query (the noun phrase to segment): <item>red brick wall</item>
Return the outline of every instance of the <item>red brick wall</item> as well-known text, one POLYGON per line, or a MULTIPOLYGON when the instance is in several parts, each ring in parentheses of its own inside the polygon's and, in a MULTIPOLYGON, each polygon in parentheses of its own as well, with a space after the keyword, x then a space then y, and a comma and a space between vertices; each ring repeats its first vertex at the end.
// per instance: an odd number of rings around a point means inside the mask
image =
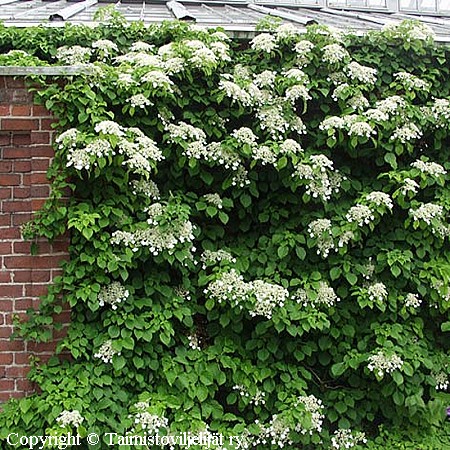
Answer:
MULTIPOLYGON (((51 191, 46 176, 46 172, 53 155, 51 143, 53 135, 51 125, 54 120, 49 112, 45 108, 33 104, 32 96, 25 87, 23 78, 0 77, 0 285, 0 402, 32 392, 35 388, 26 380, 30 355, 45 360, 53 353, 54 343, 37 345, 9 339, 13 329, 13 315, 24 317, 27 309, 38 305, 40 295, 45 293, 48 285, 60 271, 59 266, 60 261, 67 257, 67 239, 50 244, 46 240, 38 241, 38 254, 32 257, 30 250, 31 244, 22 240, 20 228, 42 204, 51 191)), ((61 316, 63 321, 68 321, 68 311, 61 316)))

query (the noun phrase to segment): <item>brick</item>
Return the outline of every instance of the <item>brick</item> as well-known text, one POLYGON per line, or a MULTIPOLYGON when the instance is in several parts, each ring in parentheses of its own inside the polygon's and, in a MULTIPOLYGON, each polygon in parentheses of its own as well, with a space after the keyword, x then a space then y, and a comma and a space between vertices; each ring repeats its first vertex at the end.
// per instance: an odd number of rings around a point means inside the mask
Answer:
POLYGON ((0 134, 0 146, 7 146, 11 145, 11 133, 6 133, 8 134, 0 134))
POLYGON ((28 269, 32 267, 33 267, 33 261, 35 258, 31 256, 8 256, 4 257, 4 264, 6 268, 11 269, 17 268, 28 269))
POLYGON ((21 179, 20 175, 16 174, 0 174, 0 186, 15 186, 20 184, 21 183, 21 179))
POLYGON ((9 116, 10 114, 10 106, 8 105, 0 105, 0 116, 9 116))
POLYGON ((29 221, 32 217, 32 216, 31 212, 25 213, 21 213, 15 212, 12 217, 12 223, 14 228, 15 226, 19 233, 18 234, 18 238, 21 238, 20 227, 20 226, 29 221))
MULTIPOLYGON (((9 342, 7 341, 0 341, 0 364, 2 365, 11 364, 13 361, 13 355, 9 353, 3 353, 2 350, 2 346, 3 348, 2 342, 9 342)), ((4 388, 2 389, 1 384, 0 387, 0 392, 1 390, 6 389, 4 388)), ((0 383, 1 383, 2 380, 0 380, 0 383)))
POLYGON ((30 196, 30 191, 31 191, 30 187, 15 187, 13 190, 13 196, 15 199, 24 198, 29 198, 30 196))
POLYGON ((33 342, 29 342, 28 345, 28 350, 31 352, 42 353, 47 352, 53 354, 55 351, 56 347, 56 343, 54 342, 48 342, 44 343, 40 342, 40 343, 33 342))
POLYGON ((69 243, 68 240, 60 240, 58 241, 54 241, 52 244, 52 248, 53 252, 60 253, 64 253, 68 252, 68 247, 69 243))
POLYGON ((3 339, 9 339, 13 331, 13 328, 10 326, 1 326, 0 329, 0 338, 3 339))
POLYGON ((8 378, 26 378, 27 375, 30 369, 30 367, 24 366, 10 366, 5 368, 5 377, 8 378))
POLYGON ((13 303, 11 299, 0 299, 0 310, 3 312, 9 312, 13 311, 13 303))
POLYGON ((14 253, 17 254, 23 253, 30 254, 31 252, 31 243, 29 242, 24 242, 26 241, 20 242, 14 242, 13 246, 14 250, 14 253))
POLYGON ((34 385, 31 381, 24 379, 20 379, 15 381, 15 385, 16 391, 27 393, 34 391, 34 385))
POLYGON ((29 364, 30 357, 29 353, 19 352, 21 353, 18 352, 14 354, 14 364, 21 365, 29 364))
POLYGON ((32 162, 28 160, 29 161, 14 161, 14 166, 13 164, 14 170, 13 168, 14 172, 31 172, 32 162))
POLYGON ((31 186, 30 189, 30 197, 37 198, 47 198, 50 194, 50 187, 48 186, 43 185, 40 185, 36 186, 31 186))
MULTIPOLYGON (((21 238, 21 235, 20 230, 21 229, 12 227, 12 228, 1 229, 1 238, 6 240, 7 239, 17 239, 21 238)), ((3 216, 4 217, 10 220, 10 218, 5 215, 0 215, 1 220, 3 216)))
POLYGON ((36 131, 32 131, 31 134, 30 144, 50 144, 51 142, 51 136, 49 132, 47 131, 40 132, 36 131))
POLYGON ((38 117, 40 116, 45 117, 51 117, 52 115, 52 113, 47 110, 44 106, 40 105, 33 105, 32 108, 32 115, 38 117))
MULTIPOLYGON (((12 380, 0 379, 0 391, 13 391, 15 387, 14 381, 12 380)), ((1 360, 1 355, 0 358, 1 360)))
MULTIPOLYGON (((4 255, 11 254, 12 250, 12 244, 9 242, 0 242, 0 255, 4 255)), ((0 294, 1 296, 1 291, 0 294)))
MULTIPOLYGON (((4 270, 0 271, 0 283, 7 283, 11 282, 12 274, 12 272, 4 270)), ((0 316, 1 318, 1 314, 0 316)))
POLYGON ((34 282, 49 282, 51 279, 51 271, 49 270, 32 270, 31 273, 31 281, 34 282))
POLYGON ((14 310, 17 311, 26 311, 29 309, 33 308, 33 300, 31 299, 19 299, 14 301, 14 310))
POLYGON ((48 285, 44 284, 34 284, 30 285, 26 285, 25 288, 25 294, 26 296, 39 297, 46 294, 48 291, 48 285))
POLYGON ((40 129, 43 130, 50 130, 54 129, 54 126, 52 126, 58 122, 59 121, 55 118, 47 118, 45 119, 41 119, 40 129))
POLYGON ((31 162, 32 170, 38 172, 40 171, 45 172, 47 171, 50 163, 50 159, 48 158, 32 158, 31 162))
POLYGON ((0 173, 7 173, 12 171, 12 162, 10 161, 0 161, 0 173))
POLYGON ((9 201, 3 201, 2 206, 2 208, 4 212, 25 212, 30 211, 31 206, 29 200, 12 201, 8 200, 9 201))
POLYGON ((49 145, 41 145, 43 146, 38 146, 34 147, 31 149, 31 153, 33 157, 46 157, 53 158, 54 156, 54 152, 53 148, 49 145))
POLYGON ((12 130, 10 131, 19 130, 21 131, 26 130, 35 130, 39 129, 39 120, 37 119, 7 118, 3 118, 1 124, 2 130, 12 130))
POLYGON ((31 148, 28 147, 24 148, 4 148, 3 151, 3 158, 6 159, 23 159, 30 158, 30 149, 31 148))
POLYGON ((31 133, 13 133, 12 137, 13 139, 13 145, 19 146, 30 145, 32 141, 31 140, 31 133))
POLYGON ((49 182, 48 178, 47 177, 46 172, 39 172, 37 173, 31 173, 30 178, 30 184, 48 184, 49 182))
POLYGON ((10 76, 5 76, 4 81, 5 79, 5 84, 7 88, 24 88, 25 86, 24 78, 22 77, 18 78, 10 76))
POLYGON ((0 284, 0 298, 15 298, 23 296, 23 285, 17 284, 0 284))
POLYGON ((11 116, 15 116, 13 117, 20 116, 30 116, 31 114, 32 106, 30 105, 12 105, 11 112, 11 116))
MULTIPOLYGON (((9 215, 4 214, 0 214, 0 227, 10 227, 11 225, 11 216, 9 215)), ((4 234, 5 230, 1 230, 1 237, 2 239, 6 239, 6 237, 4 234)), ((1 209, 1 204, 0 207, 1 209)))
POLYGON ((9 187, 0 187, 0 199, 8 199, 12 198, 12 189, 9 187))

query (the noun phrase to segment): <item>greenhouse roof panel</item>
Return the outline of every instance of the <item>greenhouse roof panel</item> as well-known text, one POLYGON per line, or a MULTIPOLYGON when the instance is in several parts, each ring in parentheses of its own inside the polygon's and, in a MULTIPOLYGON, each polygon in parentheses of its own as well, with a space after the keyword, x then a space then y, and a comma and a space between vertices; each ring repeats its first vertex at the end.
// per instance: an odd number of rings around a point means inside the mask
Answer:
POLYGON ((148 2, 141 0, 110 1, 92 0, 0 0, 0 19, 6 26, 29 26, 43 24, 50 26, 62 26, 66 23, 95 25, 95 14, 99 8, 112 4, 129 21, 142 21, 147 24, 160 22, 177 18, 193 22, 203 27, 220 26, 234 34, 253 33, 258 22, 267 15, 280 18, 284 22, 291 23, 302 29, 312 22, 336 27, 358 33, 380 28, 386 24, 399 22, 406 19, 414 19, 424 22, 435 31, 438 41, 450 42, 450 0, 256 0, 252 1, 236 0, 219 1, 211 0, 202 1, 196 0, 170 1, 156 0, 148 2))

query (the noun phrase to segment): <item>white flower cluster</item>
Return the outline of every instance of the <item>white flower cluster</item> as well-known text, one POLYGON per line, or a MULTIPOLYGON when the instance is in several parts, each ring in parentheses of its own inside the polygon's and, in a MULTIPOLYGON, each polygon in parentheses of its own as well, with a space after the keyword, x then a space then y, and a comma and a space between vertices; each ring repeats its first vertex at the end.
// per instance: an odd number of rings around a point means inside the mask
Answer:
POLYGON ((173 142, 177 139, 184 141, 196 141, 205 142, 206 138, 206 135, 203 130, 200 129, 184 122, 180 122, 177 124, 170 124, 167 126, 167 130, 169 133, 171 141, 173 142))
POLYGON ((201 260, 203 264, 202 268, 205 270, 208 264, 216 264, 224 261, 232 263, 236 263, 236 259, 228 252, 224 250, 220 249, 216 251, 205 250, 201 256, 201 260))
POLYGON ((448 173, 447 172, 444 168, 444 167, 437 163, 433 162, 429 162, 420 160, 416 160, 415 162, 411 163, 411 167, 418 169, 422 173, 437 177, 442 175, 446 175, 448 173))
POLYGON ((397 95, 394 95, 382 100, 377 101, 375 105, 376 109, 381 112, 389 116, 395 115, 399 113, 404 109, 406 105, 406 101, 401 97, 397 95))
POLYGON ((254 84, 259 87, 261 88, 266 87, 271 88, 273 87, 275 82, 276 76, 277 75, 275 71, 266 70, 258 74, 255 74, 254 79, 254 84))
POLYGON ((76 45, 71 47, 65 46, 59 47, 57 50, 56 57, 60 62, 69 65, 75 65, 84 64, 88 63, 92 53, 92 49, 76 45))
POLYGON ((391 211, 393 207, 393 203, 391 197, 387 194, 383 192, 377 191, 373 191, 366 196, 366 201, 370 202, 376 205, 377 206, 383 206, 389 209, 391 211))
POLYGON ((367 293, 371 301, 383 302, 384 301, 388 298, 388 292, 386 287, 383 282, 378 282, 370 285, 367 289, 367 293))
POLYGON ((256 136, 250 128, 246 127, 241 127, 241 128, 234 130, 231 134, 231 136, 235 138, 239 143, 246 145, 252 146, 256 145, 257 138, 256 136))
POLYGON ((432 375, 435 381, 437 390, 447 390, 450 384, 448 376, 446 373, 442 372, 436 373, 438 372, 433 372, 432 375))
POLYGON ((70 149, 71 148, 75 148, 77 143, 77 139, 79 138, 81 134, 77 129, 73 128, 72 128, 65 131, 58 136, 54 141, 58 144, 58 148, 61 149, 65 147, 70 149))
POLYGON ((130 47, 130 51, 133 52, 151 52, 155 49, 154 45, 141 41, 136 41, 138 42, 134 42, 130 47))
POLYGON ((295 44, 294 50, 297 54, 300 57, 304 57, 308 55, 312 50, 315 46, 311 41, 307 40, 301 40, 295 44))
POLYGON ((105 39, 101 39, 92 43, 92 48, 97 49, 102 53, 104 58, 106 58, 111 54, 119 51, 117 45, 113 42, 109 40, 105 39))
POLYGON ((364 110, 370 106, 370 104, 366 97, 365 98, 363 94, 360 93, 355 95, 348 99, 347 103, 349 107, 354 108, 352 109, 357 110, 361 111, 364 110))
POLYGON ((210 193, 208 194, 204 194, 202 197, 205 201, 211 205, 215 206, 218 210, 223 208, 223 201, 219 194, 215 193, 210 193))
POLYGON ((355 447, 357 445, 360 443, 366 443, 367 441, 364 432, 353 432, 349 429, 339 429, 334 432, 331 441, 333 449, 339 450, 343 450, 355 447))
POLYGON ((72 426, 76 428, 78 428, 84 420, 84 418, 83 418, 78 410, 64 410, 64 411, 60 413, 58 417, 56 418, 56 422, 58 422, 61 427, 72 426))
POLYGON ((100 291, 98 295, 98 300, 101 307, 107 304, 111 305, 112 309, 116 310, 119 304, 124 301, 129 297, 129 292, 120 282, 114 281, 110 285, 103 287, 100 291))
POLYGON ((296 291, 292 294, 291 298, 299 304, 301 304, 305 307, 310 306, 317 306, 324 305, 328 307, 334 306, 340 299, 336 294, 334 290, 327 282, 321 281, 316 291, 309 295, 307 291, 301 288, 296 291))
POLYGON ((297 84, 288 88, 285 93, 285 98, 290 102, 295 105, 296 101, 301 98, 305 103, 312 98, 307 87, 305 85, 301 84, 297 84))
POLYGON ((382 31, 385 35, 391 37, 395 39, 400 39, 404 41, 410 42, 415 40, 424 41, 433 41, 435 37, 435 33, 430 27, 423 23, 418 22, 414 21, 416 22, 400 23, 400 24, 395 22, 389 23, 383 26, 382 31))
POLYGON ((323 421, 325 417, 322 412, 324 408, 321 400, 317 398, 313 395, 303 396, 298 397, 296 405, 300 404, 304 405, 305 410, 311 414, 311 428, 307 429, 297 426, 295 431, 300 432, 301 434, 305 434, 308 432, 311 436, 315 432, 321 433, 322 429, 323 421))
POLYGON ((243 397, 249 398, 250 405, 251 404, 252 404, 256 406, 263 405, 266 403, 265 396, 266 398, 266 393, 258 389, 256 389, 256 393, 253 395, 250 394, 249 389, 242 385, 234 385, 232 389, 238 391, 240 396, 243 397))
POLYGON ((136 94, 125 100, 134 108, 140 108, 145 109, 146 106, 150 106, 153 104, 152 103, 147 97, 142 94, 136 94))
POLYGON ((398 140, 402 143, 406 143, 413 140, 420 138, 422 134, 421 130, 413 123, 409 122, 400 126, 396 128, 391 136, 390 140, 398 140))
POLYGON ((435 99, 433 104, 431 108, 431 113, 432 117, 435 121, 437 127, 447 127, 450 122, 450 100, 446 99, 435 99))
POLYGON ((313 302, 319 305, 324 305, 328 307, 334 306, 340 299, 336 294, 333 288, 325 282, 321 281, 318 288, 316 292, 317 296, 313 302))
POLYGON ((420 220, 424 221, 427 225, 431 225, 431 222, 435 219, 441 219, 443 215, 443 207, 439 205, 432 203, 421 204, 421 206, 415 210, 411 209, 410 212, 415 222, 420 220))
POLYGON ((277 27, 275 31, 277 40, 291 39, 297 37, 300 33, 299 28, 295 27, 292 23, 284 23, 277 27))
POLYGON ((245 106, 250 106, 253 104, 254 100, 250 94, 243 88, 236 83, 235 82, 223 79, 219 83, 219 89, 224 91, 227 97, 232 99, 241 103, 245 106))
POLYGON ((333 132, 337 129, 341 129, 345 128, 346 124, 346 122, 343 117, 335 116, 330 116, 322 121, 319 126, 319 129, 325 131, 332 130, 333 132))
MULTIPOLYGON (((292 441, 289 436, 292 431, 290 427, 283 418, 275 414, 272 417, 268 425, 260 425, 260 431, 254 442, 255 445, 263 444, 264 445, 268 444, 277 446, 279 448, 283 448, 287 445, 292 445, 292 441)), ((260 421, 256 420, 255 422, 258 426, 259 422, 260 421)))
POLYGON ((201 350, 201 338, 195 331, 187 335, 188 343, 189 347, 194 350, 201 350))
POLYGON ((109 142, 104 139, 96 139, 82 149, 74 147, 68 149, 67 161, 66 166, 68 167, 73 166, 75 169, 80 170, 84 169, 89 170, 92 166, 97 164, 94 158, 99 158, 115 154, 109 142))
POLYGON ((149 434, 158 434, 161 429, 168 428, 169 423, 167 418, 153 414, 147 411, 143 411, 137 413, 134 417, 134 421, 135 425, 140 425, 142 429, 146 431, 149 434))
POLYGON ((221 273, 220 277, 208 285, 204 290, 204 294, 209 297, 216 299, 219 304, 227 301, 231 301, 232 305, 236 306, 240 303, 248 299, 250 287, 248 283, 245 282, 243 276, 238 273, 235 269, 231 269, 230 271, 221 273))
POLYGON ((355 135, 356 136, 364 137, 368 138, 372 135, 376 134, 376 132, 370 124, 364 121, 355 121, 349 125, 348 134, 351 136, 355 135))
POLYGON ((261 164, 264 165, 271 164, 275 164, 277 160, 276 156, 271 147, 265 145, 261 145, 261 146, 254 147, 252 150, 252 155, 253 159, 257 161, 261 161, 261 164))
POLYGON ((102 345, 98 351, 98 352, 94 354, 94 357, 97 358, 101 359, 103 362, 107 363, 111 363, 114 355, 120 355, 120 352, 118 352, 112 348, 112 341, 110 340, 106 340, 102 345))
POLYGON ((237 186, 241 188, 243 188, 251 183, 249 179, 248 178, 248 172, 243 166, 239 166, 236 170, 233 176, 232 181, 232 186, 237 186))
POLYGON ((332 233, 332 225, 330 219, 316 219, 308 225, 308 233, 312 239, 316 239, 317 254, 325 258, 329 255, 330 250, 334 250, 335 248, 332 233))
POLYGON ((394 74, 394 78, 400 82, 406 89, 410 90, 414 89, 419 90, 429 90, 430 84, 424 80, 423 80, 416 76, 407 72, 401 71, 403 72, 398 72, 394 74))
POLYGON ((406 178, 403 180, 403 184, 401 188, 401 194, 405 196, 409 192, 413 193, 413 194, 417 193, 420 186, 419 185, 416 181, 410 178, 406 178))
POLYGON ((337 193, 344 178, 339 172, 334 170, 332 161, 324 155, 313 155, 309 157, 309 164, 301 163, 296 164, 292 176, 306 181, 305 189, 307 194, 314 198, 320 198, 324 203, 330 199, 333 192, 337 193))
POLYGON ((282 139, 287 131, 291 128, 289 123, 287 122, 283 112, 283 107, 279 104, 259 109, 256 113, 256 117, 260 120, 260 126, 262 130, 266 130, 271 136, 274 140, 278 140, 282 139))
POLYGON ((319 128, 324 131, 328 131, 331 130, 334 134, 337 129, 347 129, 350 136, 357 136, 369 138, 376 133, 373 127, 368 123, 362 120, 362 116, 352 115, 342 117, 336 116, 331 116, 325 119, 320 123, 319 128))
POLYGON ((444 222, 444 210, 442 206, 431 203, 422 204, 418 209, 410 209, 409 213, 412 215, 414 221, 416 222, 420 220, 424 221, 428 225, 432 225, 432 232, 437 235, 443 238, 450 236, 450 226, 444 222), (434 221, 436 223, 431 223, 434 221))
POLYGON ((376 354, 369 356, 368 361, 369 361, 368 368, 371 372, 376 372, 377 376, 381 378, 386 374, 392 373, 394 370, 401 369, 403 365, 403 361, 400 357, 395 354, 387 355, 381 350, 376 353, 376 354))
POLYGON ((370 224, 375 218, 374 214, 370 207, 364 205, 358 204, 351 207, 346 215, 346 218, 349 223, 355 222, 358 226, 362 226, 370 224))
POLYGON ((137 251, 139 247, 147 247, 152 255, 156 256, 162 252, 167 251, 172 254, 177 245, 188 242, 192 243, 194 237, 193 233, 194 227, 192 223, 188 221, 175 221, 171 223, 169 228, 162 228, 158 225, 144 229, 139 229, 134 232, 127 232, 119 230, 112 233, 111 244, 116 245, 124 245, 131 248, 133 251, 137 251))
POLYGON ((141 194, 146 197, 153 200, 160 200, 160 192, 158 187, 155 182, 151 180, 140 179, 138 180, 134 180, 131 182, 132 190, 133 195, 141 194))
POLYGON ((253 38, 250 42, 251 48, 257 51, 268 53, 272 53, 271 52, 278 47, 277 46, 276 39, 274 35, 267 33, 261 33, 253 38))
POLYGON ((238 274, 234 268, 229 271, 221 273, 218 279, 210 283, 204 292, 208 297, 216 299, 220 303, 228 301, 234 306, 238 306, 242 309, 242 303, 252 299, 252 306, 248 313, 253 317, 260 315, 265 317, 271 319, 273 312, 276 307, 282 307, 289 296, 288 290, 279 285, 266 282, 262 280, 255 280, 248 283, 244 281, 242 275, 238 274))
POLYGON ((377 74, 377 70, 370 67, 364 66, 354 61, 350 62, 345 70, 350 79, 358 81, 366 85, 374 85, 377 79, 376 74, 377 74))
POLYGON ((255 303, 253 307, 249 312, 252 317, 258 316, 258 315, 266 317, 267 319, 271 319, 274 309, 278 307, 284 307, 285 301, 289 298, 289 294, 288 290, 279 285, 270 283, 260 280, 255 280, 249 284, 249 295, 255 298, 255 303))
POLYGON ((154 89, 158 91, 162 90, 164 92, 169 93, 173 93, 173 89, 172 87, 174 84, 172 80, 170 79, 168 75, 161 70, 151 70, 144 75, 141 79, 141 83, 147 83, 154 89))
POLYGON ((279 152, 282 154, 287 154, 296 155, 302 153, 303 153, 303 149, 300 144, 296 141, 292 139, 287 139, 282 142, 282 143, 279 148, 279 152))
POLYGON ((323 47, 323 53, 322 58, 326 63, 331 64, 335 64, 340 62, 349 57, 348 51, 343 47, 337 43, 333 43, 323 47))
POLYGON ((405 305, 406 307, 417 308, 421 306, 422 300, 417 294, 409 293, 408 293, 405 298, 405 305))

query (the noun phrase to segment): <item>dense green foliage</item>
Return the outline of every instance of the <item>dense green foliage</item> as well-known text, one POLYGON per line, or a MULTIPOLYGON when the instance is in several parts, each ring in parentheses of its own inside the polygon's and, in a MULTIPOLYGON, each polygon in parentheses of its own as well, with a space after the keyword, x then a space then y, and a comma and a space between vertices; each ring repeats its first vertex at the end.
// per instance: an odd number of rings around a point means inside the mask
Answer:
POLYGON ((40 307, 20 329, 22 335, 34 340, 50 339, 61 297, 72 307, 72 324, 59 350, 71 353, 70 361, 55 358, 31 372, 43 393, 7 404, 0 418, 0 438, 12 430, 24 434, 61 434, 76 430, 83 436, 84 448, 109 448, 107 442, 89 447, 85 439, 88 433, 150 433, 208 432, 245 437, 249 449, 298 448, 308 449, 362 447, 364 438, 377 433, 377 426, 429 429, 444 422, 449 374, 450 285, 448 176, 450 117, 450 60, 447 48, 435 46, 427 28, 411 22, 362 37, 348 36, 314 25, 303 35, 284 25, 247 43, 229 40, 222 32, 196 30, 177 23, 148 28, 123 24, 117 16, 111 22, 92 30, 72 26, 64 29, 0 30, 1 48, 28 50, 39 40, 35 56, 50 62, 57 56, 62 63, 85 63, 91 73, 45 85, 37 94, 58 117, 61 131, 50 176, 55 180, 52 197, 39 216, 24 229, 25 235, 54 238, 69 229, 71 233, 70 260, 40 307), (72 190, 69 200, 61 201, 66 188, 72 190))

